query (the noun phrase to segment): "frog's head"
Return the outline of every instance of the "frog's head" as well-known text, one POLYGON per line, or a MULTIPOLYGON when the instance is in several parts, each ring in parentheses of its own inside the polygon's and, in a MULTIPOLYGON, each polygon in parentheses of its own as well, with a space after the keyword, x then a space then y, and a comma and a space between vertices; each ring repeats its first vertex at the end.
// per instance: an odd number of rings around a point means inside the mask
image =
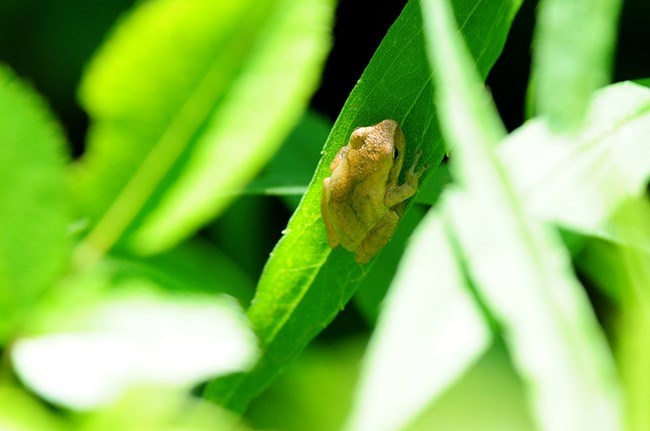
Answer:
POLYGON ((374 173, 397 178, 401 169, 405 145, 404 135, 396 121, 392 120, 385 120, 372 126, 356 128, 352 134, 348 145, 349 151, 347 157, 349 163, 359 173, 363 176, 374 173))

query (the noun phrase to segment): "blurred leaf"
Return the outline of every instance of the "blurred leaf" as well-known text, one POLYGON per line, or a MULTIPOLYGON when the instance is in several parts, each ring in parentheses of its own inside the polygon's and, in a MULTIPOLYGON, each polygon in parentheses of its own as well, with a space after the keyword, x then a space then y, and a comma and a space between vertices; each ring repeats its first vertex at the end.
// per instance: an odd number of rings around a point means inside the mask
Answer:
POLYGON ((546 117, 554 130, 574 129, 579 125, 594 91, 608 83, 611 75, 611 63, 616 40, 618 16, 622 0, 541 0, 539 6, 534 45, 534 58, 532 75, 535 80, 534 95, 538 113, 546 117))
POLYGON ((321 155, 321 150, 328 136, 332 126, 328 121, 313 111, 307 111, 300 121, 288 136, 283 145, 263 170, 262 174, 247 186, 243 193, 289 196, 294 195, 301 196, 305 191, 310 181, 321 155))
POLYGON ((400 430, 413 419, 430 401, 438 396, 468 369, 487 348, 491 335, 480 310, 466 287, 462 271, 455 259, 453 248, 446 237, 443 222, 438 212, 431 211, 414 234, 414 240, 410 243, 388 295, 367 352, 354 406, 346 429, 357 431, 387 431, 400 430))
MULTIPOLYGON (((622 377, 625 387, 627 420, 626 429, 633 431, 640 431, 650 429, 650 415, 646 407, 650 402, 650 345, 647 341, 647 335, 650 330, 650 253, 646 250, 619 245, 600 262, 612 273, 604 273, 599 269, 598 280, 609 291, 615 291, 620 305, 617 329, 619 342, 617 351, 622 377)), ((633 243, 639 232, 644 231, 644 237, 650 238, 650 201, 645 197, 641 199, 632 199, 623 204, 612 220, 612 228, 622 240, 623 245, 633 243)))
POLYGON ((380 314, 381 306, 385 296, 396 274, 398 266, 407 246, 408 239, 426 214, 426 208, 421 205, 413 205, 402 219, 390 242, 385 247, 379 255, 369 271, 364 278, 354 295, 354 302, 369 325, 374 326, 380 314))
POLYGON ((477 290, 501 325, 515 364, 528 386, 537 420, 542 429, 551 431, 585 429, 594 430, 619 430, 622 426, 618 383, 614 364, 606 342, 583 289, 572 272, 570 259, 556 232, 526 217, 508 176, 493 150, 504 132, 497 113, 473 68, 470 57, 458 39, 449 4, 446 0, 425 0, 423 9, 432 62, 440 90, 438 96, 442 127, 449 140, 456 145, 451 173, 462 182, 464 189, 446 192, 446 221, 453 230, 477 290))
POLYGON ((19 339, 12 347, 12 359, 17 372, 25 383, 48 400, 75 409, 85 410, 113 402, 127 389, 141 385, 156 385, 188 389, 204 380, 224 373, 246 369, 254 359, 256 342, 240 310, 231 299, 223 296, 162 293, 152 282, 142 278, 112 279, 101 272, 97 271, 70 279, 60 288, 62 292, 43 308, 28 337, 19 339))
MULTIPOLYGON (((382 251, 359 287, 354 296, 355 303, 370 325, 374 325, 379 315, 381 304, 396 272, 402 256, 407 245, 407 241, 426 213, 426 208, 422 205, 414 205, 404 216, 391 240, 382 251)), ((441 164, 433 173, 428 180, 419 190, 415 199, 415 203, 422 202, 431 205, 435 204, 443 189, 452 179, 446 164, 441 164)))
POLYGON ((0 386, 0 399, 2 402, 2 409, 0 409, 0 430, 7 431, 62 431, 70 429, 66 426, 40 403, 21 390, 7 386, 0 386))
POLYGON ((181 292, 200 292, 209 294, 224 293, 235 297, 241 306, 247 306, 252 298, 254 287, 252 280, 233 262, 213 244, 199 238, 195 238, 179 245, 163 253, 148 257, 135 258, 131 256, 116 256, 104 261, 104 265, 111 266, 116 273, 122 273, 121 277, 129 277, 138 276, 150 280, 167 289, 181 292))
POLYGON ((644 79, 640 79, 633 81, 638 84, 646 87, 650 87, 650 78, 646 78, 644 79))
POLYGON ((358 376, 359 363, 367 340, 354 337, 320 345, 316 343, 308 347, 277 379, 266 392, 252 403, 245 417, 259 430, 308 431, 325 431, 340 430, 352 400, 354 383, 358 376))
POLYGON ((332 0, 307 0, 214 2, 209 0, 160 0, 142 3, 121 23, 91 65, 81 86, 81 98, 92 119, 88 152, 76 171, 77 193, 82 212, 91 218, 93 227, 79 251, 82 262, 104 252, 127 235, 129 245, 142 252, 158 251, 172 245, 222 210, 237 190, 245 184, 270 157, 295 122, 316 84, 329 42, 329 29, 332 13, 332 0))
MULTIPOLYGON (((540 218, 589 235, 616 239, 615 233, 608 230, 607 221, 616 211, 622 202, 635 197, 643 196, 650 173, 650 154, 647 150, 648 137, 650 133, 650 89, 627 82, 612 85, 598 92, 590 107, 583 128, 570 135, 558 135, 551 132, 543 121, 533 119, 505 139, 498 149, 499 158, 506 168, 518 195, 529 213, 540 218)), ((650 250, 650 237, 641 232, 628 238, 650 250)))
POLYGON ((156 388, 142 388, 129 392, 117 402, 98 411, 83 415, 79 415, 78 431, 140 431, 144 430, 159 431, 245 431, 251 429, 242 423, 241 419, 211 403, 189 396, 184 391, 156 388))
POLYGON ((63 272, 69 251, 69 242, 66 231, 68 219, 64 201, 64 185, 65 141, 57 123, 39 96, 22 82, 8 68, 0 67, 0 167, 0 317, 0 344, 7 340, 17 328, 27 311, 50 284, 63 272))
POLYGON ((526 409, 523 385, 511 366, 507 353, 499 344, 497 348, 493 348, 452 387, 430 406, 411 424, 402 430, 407 431, 456 430, 469 431, 538 431, 526 409))
MULTIPOLYGON (((323 179, 329 175, 329 165, 340 147, 346 144, 354 127, 370 125, 387 118, 398 120, 409 142, 404 164, 408 166, 418 148, 423 152, 422 161, 435 169, 445 152, 439 133, 431 98, 433 86, 424 48, 421 17, 418 2, 411 0, 387 34, 347 101, 326 143, 323 157, 299 207, 290 221, 286 233, 274 250, 261 278, 256 297, 249 311, 256 333, 262 341, 264 356, 250 374, 235 376, 211 383, 206 392, 208 397, 235 410, 242 410, 249 400, 261 391, 288 362, 301 352, 305 345, 329 323, 345 305, 367 273, 369 267, 355 264, 350 252, 338 248, 333 250, 328 247, 320 214, 321 186, 323 179)), ((455 4, 458 18, 464 22, 463 33, 478 61, 481 72, 485 76, 502 49, 510 24, 519 5, 520 0, 493 0, 480 2, 457 0, 455 4)))

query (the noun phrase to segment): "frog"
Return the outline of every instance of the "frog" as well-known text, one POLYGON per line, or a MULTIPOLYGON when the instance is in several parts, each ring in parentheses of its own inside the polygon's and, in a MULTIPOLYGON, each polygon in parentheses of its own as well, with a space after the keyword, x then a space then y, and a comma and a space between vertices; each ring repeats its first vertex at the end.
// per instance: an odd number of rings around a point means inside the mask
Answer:
POLYGON ((356 128, 352 133, 347 144, 340 149, 330 165, 330 176, 323 180, 322 188, 321 213, 327 235, 327 242, 332 249, 341 246, 345 249, 354 253, 354 259, 359 264, 366 264, 375 257, 388 242, 394 233, 404 213, 408 201, 417 192, 420 177, 428 167, 426 164, 416 170, 421 154, 420 150, 415 153, 413 161, 405 173, 403 184, 399 183, 405 156, 406 140, 402 129, 395 120, 387 119, 371 126, 356 128))

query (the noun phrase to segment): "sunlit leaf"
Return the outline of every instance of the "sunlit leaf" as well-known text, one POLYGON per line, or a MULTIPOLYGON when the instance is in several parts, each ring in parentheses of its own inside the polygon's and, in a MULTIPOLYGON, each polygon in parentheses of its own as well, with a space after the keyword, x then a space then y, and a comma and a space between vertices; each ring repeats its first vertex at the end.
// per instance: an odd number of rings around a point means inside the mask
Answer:
POLYGON ((49 411, 38 401, 19 389, 4 385, 0 387, 0 400, 2 400, 2 409, 0 409, 0 429, 4 431, 63 431, 71 428, 49 411))
POLYGON ((456 150, 451 172, 464 185, 446 193, 446 208, 447 223, 452 226, 470 275, 475 282, 477 290, 502 327, 515 364, 528 386, 536 418, 542 428, 549 431, 585 429, 598 430, 619 430, 622 426, 618 381, 611 353, 584 291, 572 272, 570 258, 555 231, 526 216, 505 170, 493 151, 504 132, 495 109, 484 90, 464 48, 454 36, 456 32, 448 2, 444 0, 425 0, 423 4, 432 61, 440 90, 438 97, 443 129, 456 150))
POLYGON ((611 63, 615 45, 618 16, 622 0, 542 0, 539 5, 534 45, 534 58, 532 75, 534 80, 533 87, 534 101, 539 114, 546 117, 554 130, 576 128, 582 119, 594 91, 609 82, 612 67, 611 63))
POLYGON ((416 238, 409 246, 384 304, 383 310, 369 346, 356 399, 347 429, 357 431, 387 431, 398 430, 413 419, 420 411, 472 365, 488 346, 491 337, 481 312, 465 285, 465 280, 446 235, 441 217, 437 212, 430 212, 414 234, 416 238))
POLYGON ((67 228, 68 219, 65 204, 64 182, 65 142, 58 125, 40 97, 6 68, 0 66, 0 302, 0 345, 8 338, 43 291, 63 272, 69 251, 67 228))
POLYGON ((63 286, 67 291, 53 303, 43 305, 44 311, 37 321, 32 324, 31 335, 17 341, 12 347, 12 357, 15 368, 23 381, 35 391, 51 401, 71 408, 85 410, 113 402, 129 389, 141 385, 155 385, 188 389, 202 381, 220 374, 247 369, 255 358, 255 340, 241 312, 231 299, 206 295, 161 293, 147 279, 123 278, 111 282, 120 288, 106 291, 110 278, 98 273, 79 276, 63 286))
POLYGON ((83 262, 103 253, 125 237, 129 245, 143 252, 157 251, 170 246, 218 213, 270 157, 298 118, 319 78, 321 65, 329 44, 329 28, 332 17, 332 0, 298 0, 217 2, 208 0, 158 0, 141 3, 119 25, 92 63, 82 83, 81 99, 92 120, 87 153, 76 171, 75 181, 80 211, 91 218, 92 229, 78 252, 78 259, 83 262))
MULTIPOLYGON (((511 179, 516 192, 529 214, 588 235, 616 238, 615 232, 610 231, 607 222, 623 201, 644 195, 647 181, 650 176, 650 153, 647 145, 650 134, 650 89, 631 83, 620 83, 608 87, 598 92, 589 109, 583 127, 573 134, 559 135, 551 132, 545 121, 539 119, 530 121, 511 135, 499 146, 498 154, 511 179)), ((637 244, 650 249, 650 238, 642 232, 628 238, 637 244)))

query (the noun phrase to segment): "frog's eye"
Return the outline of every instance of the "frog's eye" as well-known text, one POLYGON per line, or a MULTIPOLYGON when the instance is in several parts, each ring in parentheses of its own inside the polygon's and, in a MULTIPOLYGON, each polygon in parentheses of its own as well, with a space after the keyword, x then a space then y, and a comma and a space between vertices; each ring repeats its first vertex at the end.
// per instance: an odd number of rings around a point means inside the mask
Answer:
POLYGON ((397 160, 399 157, 399 152, 397 148, 394 148, 394 153, 393 155, 395 160, 397 160))

